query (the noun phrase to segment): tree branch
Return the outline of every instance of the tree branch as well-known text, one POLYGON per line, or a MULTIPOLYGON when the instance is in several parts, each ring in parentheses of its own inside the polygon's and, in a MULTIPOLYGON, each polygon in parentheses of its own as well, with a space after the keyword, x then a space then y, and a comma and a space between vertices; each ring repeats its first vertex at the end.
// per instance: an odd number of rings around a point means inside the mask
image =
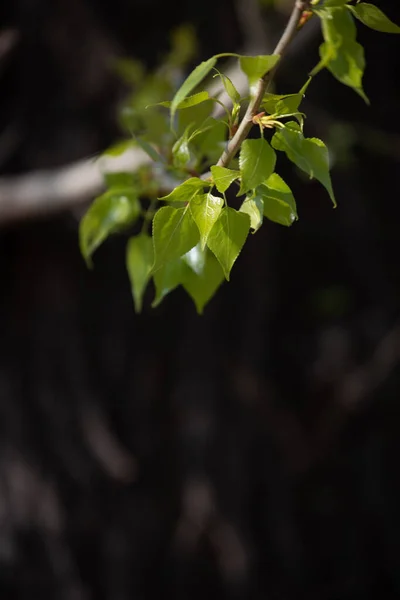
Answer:
MULTIPOLYGON (((248 106, 245 114, 239 126, 237 131, 226 147, 217 164, 218 166, 227 167, 238 151, 242 143, 247 137, 253 124, 252 119, 258 112, 267 87, 271 82, 276 73, 277 67, 276 67, 259 80, 256 91, 248 106)), ((274 50, 273 54, 277 54, 283 57, 286 51, 297 31, 300 20, 303 13, 309 6, 311 0, 296 0, 289 20, 283 33, 274 50)))

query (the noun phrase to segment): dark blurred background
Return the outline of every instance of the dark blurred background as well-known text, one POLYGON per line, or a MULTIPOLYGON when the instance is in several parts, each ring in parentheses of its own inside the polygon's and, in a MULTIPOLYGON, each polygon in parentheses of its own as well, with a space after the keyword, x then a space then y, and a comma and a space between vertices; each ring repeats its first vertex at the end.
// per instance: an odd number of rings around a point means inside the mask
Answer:
MULTIPOLYGON (((371 107, 325 72, 310 87, 306 101, 307 133, 325 139, 333 152, 333 182, 340 207, 333 211, 323 187, 300 178, 283 160, 279 168, 297 197, 300 221, 288 230, 269 222, 249 241, 233 271, 232 282, 223 286, 200 319, 183 291, 173 292, 158 309, 135 316, 124 261, 126 237, 112 237, 96 255, 94 271, 87 270, 79 253, 77 235, 79 216, 92 198, 73 198, 59 211, 30 208, 27 218, 2 219, 0 233, 0 597, 5 600, 121 600, 190 599, 363 600, 400 598, 399 366, 400 356, 400 242, 398 232, 400 213, 399 37, 372 32, 360 26, 359 38, 366 47, 367 65, 365 84, 371 107)), ((0 214, 7 201, 7 184, 23 184, 25 175, 56 169, 100 152, 118 137, 117 107, 127 90, 109 64, 117 57, 133 57, 153 68, 169 48, 169 33, 180 24, 193 24, 199 44, 197 62, 217 52, 234 51, 252 44, 249 23, 265 23, 256 33, 272 47, 292 4, 231 0, 194 2, 145 0, 3 0, 0 6, 0 214)), ((300 38, 295 51, 279 71, 278 90, 297 91, 316 60, 320 36, 315 30, 300 38)), ((386 0, 378 4, 400 23, 400 4, 386 0)))

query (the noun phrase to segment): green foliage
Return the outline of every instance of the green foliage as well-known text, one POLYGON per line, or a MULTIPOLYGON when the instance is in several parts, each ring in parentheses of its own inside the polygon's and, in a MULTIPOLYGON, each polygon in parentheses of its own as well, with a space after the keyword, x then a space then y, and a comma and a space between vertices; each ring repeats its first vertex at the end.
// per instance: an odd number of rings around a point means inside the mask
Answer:
POLYGON ((210 233, 219 217, 223 206, 223 199, 208 192, 205 194, 195 196, 190 203, 190 210, 193 218, 199 230, 201 247, 204 251, 210 233))
POLYGON ((116 188, 112 188, 97 198, 96 198, 83 218, 80 227, 80 246, 81 252, 88 265, 91 266, 91 257, 94 252, 107 237, 111 234, 121 230, 134 223, 140 214, 140 206, 136 190, 132 188, 122 189, 116 188))
POLYGON ((196 245, 199 240, 199 232, 188 205, 184 208, 175 208, 171 206, 162 207, 156 213, 153 220, 153 229, 154 261, 151 271, 153 273, 170 261, 180 257, 196 245))
POLYGON ((239 158, 241 184, 239 194, 243 194, 263 183, 273 172, 276 164, 276 154, 267 141, 263 138, 255 139, 245 140, 242 145, 239 158))
POLYGON ((276 132, 272 139, 272 146, 276 149, 285 152, 287 156, 298 168, 302 170, 312 178, 318 179, 327 190, 332 201, 335 207, 336 203, 329 171, 329 162, 328 151, 324 143, 320 140, 316 138, 305 138, 298 124, 292 121, 288 123, 284 128, 276 132))
POLYGON ((380 32, 400 33, 400 28, 389 20, 377 6, 352 0, 315 0, 306 6, 310 11, 300 17, 289 34, 282 37, 284 47, 311 14, 320 19, 323 39, 320 49, 320 60, 301 90, 283 95, 268 92, 267 84, 273 77, 280 60, 279 54, 260 56, 216 55, 201 63, 185 78, 184 69, 195 53, 195 38, 191 28, 181 28, 173 34, 171 51, 163 65, 153 73, 147 73, 139 63, 129 60, 117 61, 116 70, 134 88, 121 109, 120 124, 128 136, 105 151, 104 155, 117 156, 134 147, 139 148, 148 158, 148 163, 132 172, 105 173, 106 192, 94 200, 82 220, 80 227, 80 247, 86 261, 90 266, 93 253, 110 235, 131 228, 139 219, 141 232, 129 238, 126 251, 126 263, 131 285, 135 311, 141 312, 146 288, 152 282, 155 292, 152 306, 157 306, 172 291, 181 286, 191 298, 198 313, 202 312, 224 280, 229 280, 232 269, 251 231, 256 234, 266 220, 288 228, 299 218, 293 192, 276 171, 276 151, 284 153, 293 165, 321 183, 336 206, 329 168, 328 150, 320 139, 305 137, 301 104, 309 84, 318 72, 326 68, 342 83, 351 88, 367 101, 362 82, 365 68, 364 50, 357 40, 356 20, 380 32), (215 65, 227 56, 236 57, 248 80, 249 89, 242 95, 232 80, 215 65), (228 98, 226 107, 202 87, 211 75, 219 80, 228 98), (240 123, 240 113, 249 104, 248 114, 259 130, 259 136, 247 138, 248 122, 240 123), (213 112, 218 103, 223 109, 218 116, 213 112), (179 78, 183 82, 177 89, 176 82, 179 78))
POLYGON ((361 21, 365 25, 377 31, 387 33, 400 33, 400 27, 394 23, 377 7, 368 3, 360 3, 356 5, 348 7, 357 19, 361 21))
POLYGON ((241 56, 239 60, 241 69, 246 75, 249 82, 250 92, 252 93, 255 86, 257 86, 259 79, 267 74, 274 68, 280 59, 280 55, 266 55, 264 56, 241 56))
POLYGON ((222 210, 220 215, 209 235, 207 242, 208 246, 218 260, 223 270, 226 279, 229 281, 230 276, 230 272, 246 240, 250 226, 250 219, 248 215, 240 212, 232 208, 227 207, 222 210))
POLYGON ((150 274, 154 259, 153 243, 151 237, 145 233, 141 233, 140 235, 130 238, 127 245, 127 251, 126 262, 131 284, 133 298, 136 312, 141 312, 144 292, 150 279, 150 274))

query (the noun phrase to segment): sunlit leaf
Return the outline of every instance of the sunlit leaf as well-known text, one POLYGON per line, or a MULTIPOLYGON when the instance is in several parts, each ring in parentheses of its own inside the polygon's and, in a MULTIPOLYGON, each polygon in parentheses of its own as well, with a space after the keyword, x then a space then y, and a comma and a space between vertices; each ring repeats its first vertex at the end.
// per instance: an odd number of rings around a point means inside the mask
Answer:
POLYGON ((127 245, 126 262, 128 272, 131 284, 132 293, 136 312, 140 313, 142 309, 143 296, 150 278, 150 272, 154 259, 153 245, 151 237, 146 234, 142 233, 137 236, 130 238, 127 245))
POLYGON ((81 253, 90 267, 91 263, 91 257, 94 252, 109 235, 126 227, 134 223, 140 214, 140 205, 137 196, 136 190, 129 188, 125 189, 113 188, 102 195, 96 198, 80 222, 79 235, 81 253))
MULTIPOLYGON (((209 95, 207 91, 203 91, 184 98, 176 108, 176 110, 186 109, 197 105, 209 99, 209 95)), ((155 106, 160 106, 170 108, 172 105, 172 101, 164 101, 149 106, 148 108, 155 106)))
POLYGON ((229 169, 224 167, 214 165, 210 167, 214 183, 220 193, 224 193, 234 181, 240 177, 240 171, 234 170, 229 169))
POLYGON ((267 93, 264 97, 262 104, 262 107, 267 113, 280 115, 291 114, 297 112, 300 104, 304 96, 300 93, 287 95, 281 95, 271 94, 267 93))
POLYGON ((356 40, 356 27, 350 12, 343 7, 335 8, 324 8, 316 11, 321 20, 324 42, 320 47, 320 53, 321 61, 312 72, 312 76, 321 70, 321 68, 327 67, 336 78, 342 83, 352 88, 368 103, 368 99, 363 91, 362 80, 365 68, 365 60, 363 47, 356 40))
POLYGON ((278 174, 274 173, 270 177, 265 183, 257 188, 257 194, 263 199, 263 204, 264 216, 270 220, 285 226, 291 226, 294 221, 298 219, 295 200, 289 187, 278 174))
POLYGON ((329 173, 329 160, 328 151, 324 143, 320 140, 316 138, 304 138, 297 123, 293 122, 289 122, 284 129, 277 131, 272 138, 272 146, 278 150, 284 151, 289 159, 299 168, 308 174, 312 178, 314 177, 322 183, 328 192, 335 207, 336 203, 329 173))
POLYGON ((203 250, 204 248, 211 230, 220 215, 223 204, 222 198, 215 196, 209 192, 201 195, 196 195, 190 202, 190 210, 194 220, 199 230, 201 246, 203 250))
POLYGON ((241 180, 241 185, 238 196, 250 190, 255 188, 268 178, 273 173, 276 162, 276 154, 267 141, 263 138, 257 139, 246 139, 242 144, 240 152, 239 161, 241 180))
POLYGON ((197 246, 182 258, 190 266, 184 271, 182 284, 187 293, 191 296, 195 304, 198 313, 202 314, 204 307, 208 303, 224 280, 224 273, 219 263, 212 253, 207 248, 203 251, 197 246), (188 255, 195 255, 195 259, 194 257, 188 255))
POLYGON ((354 15, 358 19, 365 25, 374 30, 386 33, 400 33, 400 27, 389 19, 377 6, 367 3, 360 3, 354 6, 348 6, 348 8, 354 15))
POLYGON ((217 57, 212 57, 198 65, 189 75, 176 93, 172 101, 170 110, 171 112, 171 123, 172 123, 177 109, 180 104, 207 75, 215 65, 217 61, 217 57))
POLYGON ((253 197, 249 197, 245 199, 240 208, 240 212, 247 214, 250 218, 250 226, 254 233, 260 228, 263 222, 264 209, 264 205, 262 197, 258 195, 253 197))
POLYGON ((250 224, 250 219, 248 215, 237 211, 231 208, 224 208, 221 212, 219 219, 217 220, 208 237, 207 245, 217 258, 224 272, 225 278, 229 280, 231 269, 239 254, 244 244, 249 232, 250 224))
POLYGON ((189 136, 189 131, 187 128, 184 133, 175 143, 172 148, 173 162, 174 167, 183 167, 187 165, 190 161, 189 136))
POLYGON ((226 92, 234 105, 238 105, 240 103, 241 97, 238 91, 229 77, 226 75, 217 71, 219 77, 220 77, 226 92))
POLYGON ((189 202, 197 194, 202 193, 205 187, 210 187, 210 184, 203 180, 197 177, 192 177, 185 181, 181 184, 174 188, 174 189, 169 195, 164 196, 157 199, 168 202, 189 202))
POLYGON ((249 82, 250 92, 253 94, 260 78, 261 78, 274 68, 281 56, 277 55, 260 55, 258 56, 241 56, 239 60, 240 68, 246 75, 249 82))
POLYGON ((170 206, 166 206, 159 209, 156 213, 153 220, 153 233, 154 263, 152 267, 153 274, 166 263, 178 258, 187 252, 199 242, 199 232, 197 226, 194 221, 188 206, 184 208, 176 209, 170 206))

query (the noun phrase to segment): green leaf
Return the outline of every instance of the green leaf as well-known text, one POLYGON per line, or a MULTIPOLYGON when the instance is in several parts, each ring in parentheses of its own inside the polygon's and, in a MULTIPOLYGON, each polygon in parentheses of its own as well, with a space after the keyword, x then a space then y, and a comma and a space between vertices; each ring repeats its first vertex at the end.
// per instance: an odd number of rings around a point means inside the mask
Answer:
POLYGON ((400 33, 400 27, 389 19, 377 6, 367 3, 360 3, 356 5, 347 7, 354 15, 358 19, 365 25, 374 30, 386 33, 393 33, 397 34, 400 33))
POLYGON ((169 202, 190 202, 193 197, 201 192, 203 192, 205 187, 210 187, 209 183, 197 177, 192 177, 185 181, 181 184, 176 187, 171 193, 165 196, 158 198, 158 200, 169 202))
POLYGON ((321 61, 312 72, 314 76, 322 67, 327 67, 336 78, 342 83, 352 88, 368 103, 368 99, 363 91, 362 80, 365 68, 364 48, 356 42, 356 27, 353 19, 350 13, 344 8, 325 8, 316 12, 321 19, 324 42, 320 47, 320 53, 321 61))
POLYGON ((81 253, 90 267, 92 264, 91 257, 94 252, 109 235, 124 228, 125 227, 134 223, 140 214, 140 205, 138 200, 136 191, 132 188, 123 189, 113 188, 96 198, 82 219, 80 225, 79 232, 81 253))
POLYGON ((190 250, 199 240, 199 234, 198 229, 192 217, 188 205, 184 208, 176 209, 170 206, 166 206, 159 209, 156 213, 153 220, 153 233, 154 263, 152 267, 152 272, 155 272, 166 263, 178 258, 190 250))
POLYGON ((332 47, 326 43, 321 44, 320 49, 321 60, 326 63, 329 71, 342 83, 354 89, 364 100, 368 105, 369 101, 363 90, 362 84, 362 80, 365 68, 365 59, 363 47, 359 43, 349 40, 337 49, 335 54, 332 56, 332 47))
POLYGON ((240 171, 233 170, 215 165, 211 166, 211 171, 214 183, 220 193, 224 193, 234 181, 240 177, 240 171))
POLYGON ((247 214, 250 218, 250 227, 254 230, 253 233, 255 233, 261 226, 263 222, 264 206, 263 199, 259 196, 252 197, 247 197, 240 207, 240 212, 247 214))
POLYGON ((246 75, 248 79, 251 94, 253 94, 260 78, 261 78, 274 68, 281 56, 277 55, 260 55, 258 56, 241 56, 239 60, 240 68, 246 75))
POLYGON ((217 75, 220 77, 226 92, 234 105, 238 105, 240 103, 241 97, 238 91, 229 77, 224 74, 217 71, 217 75))
POLYGON ((228 129, 225 123, 210 117, 203 125, 211 124, 211 128, 197 138, 196 143, 200 156, 205 157, 210 164, 217 162, 223 151, 226 144, 227 133, 228 129))
POLYGON ((243 194, 250 190, 255 188, 268 178, 273 173, 276 162, 276 154, 267 141, 263 138, 246 140, 242 143, 239 159, 239 163, 241 176, 241 186, 238 195, 243 194))
POLYGON ((270 177, 265 183, 257 188, 257 194, 263 199, 264 215, 270 220, 285 226, 291 226, 294 221, 298 219, 296 203, 292 193, 289 187, 278 174, 274 173, 270 177))
POLYGON ((222 198, 213 195, 210 193, 194 196, 189 204, 191 213, 200 233, 201 248, 204 249, 209 235, 222 210, 223 202, 222 198))
POLYGON ((184 133, 175 143, 172 148, 173 161, 173 165, 178 168, 186 166, 190 162, 189 136, 189 129, 187 128, 184 133))
MULTIPOLYGON (((184 98, 176 108, 176 110, 186 109, 197 105, 205 101, 210 99, 209 95, 207 91, 203 91, 184 98)), ((150 105, 146 108, 156 107, 154 106, 160 106, 170 108, 172 105, 172 101, 164 101, 154 104, 150 105)))
POLYGON ((165 296, 179 286, 182 282, 184 278, 184 272, 188 267, 181 258, 178 258, 165 264, 158 270, 154 273, 153 278, 156 292, 155 297, 152 303, 153 308, 159 305, 165 296))
POLYGON ((281 95, 271 94, 267 93, 263 100, 262 106, 267 113, 280 115, 291 114, 297 112, 300 104, 303 98, 303 94, 299 93, 287 95, 281 95))
POLYGON ((191 92, 207 75, 215 65, 217 61, 217 57, 211 57, 211 58, 203 62, 194 69, 186 79, 176 93, 171 104, 171 125, 173 121, 176 111, 181 103, 191 92))
POLYGON ((142 309, 143 296, 150 278, 150 272, 154 259, 153 245, 151 237, 146 234, 142 233, 137 236, 130 238, 127 245, 126 263, 131 285, 132 293, 136 312, 140 313, 142 309))
POLYGON ((177 129, 178 135, 182 134, 187 128, 196 129, 203 128, 208 120, 214 108, 215 104, 213 100, 209 99, 201 103, 187 108, 178 112, 177 123, 177 129))
POLYGON ((217 258, 223 270, 226 279, 229 280, 231 269, 239 254, 246 240, 250 226, 250 219, 248 215, 227 207, 222 210, 219 218, 212 229, 208 237, 207 245, 217 258))
POLYGON ((312 178, 314 177, 322 183, 328 192, 334 206, 336 206, 336 203, 329 173, 329 160, 328 151, 324 143, 320 140, 316 138, 306 138, 305 139, 296 122, 289 122, 284 128, 275 133, 272 139, 272 145, 276 150, 284 151, 289 159, 299 168, 308 174, 312 178))
POLYGON ((195 304, 198 313, 202 315, 205 305, 208 303, 224 280, 224 274, 219 263, 212 253, 207 249, 203 251, 197 245, 186 255, 183 258, 189 266, 184 272, 182 284, 187 293, 191 296, 195 304))

